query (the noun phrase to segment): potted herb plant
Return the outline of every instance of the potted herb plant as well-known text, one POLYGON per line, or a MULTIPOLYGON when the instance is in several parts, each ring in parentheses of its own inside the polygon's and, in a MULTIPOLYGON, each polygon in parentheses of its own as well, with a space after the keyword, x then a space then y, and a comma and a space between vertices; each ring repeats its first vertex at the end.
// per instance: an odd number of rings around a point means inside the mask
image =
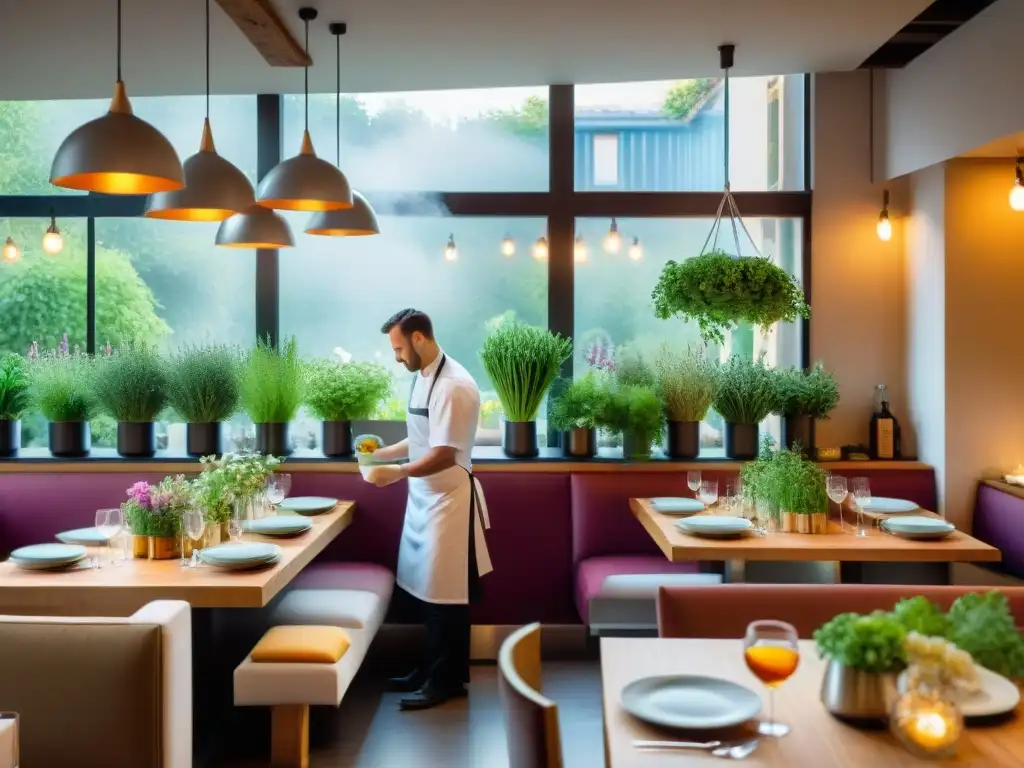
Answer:
POLYGON ((166 367, 154 347, 140 342, 128 345, 97 361, 94 388, 96 399, 101 410, 117 421, 117 450, 120 455, 130 457, 152 457, 156 451, 154 422, 167 403, 167 384, 166 367))
POLYGON ((718 382, 718 363, 707 355, 706 346, 690 346, 681 354, 673 352, 665 346, 656 364, 658 389, 662 399, 667 419, 667 454, 670 458, 693 459, 698 457, 700 446, 700 424, 706 417, 717 390, 718 382))
POLYGON ((93 390, 94 361, 89 355, 52 353, 45 354, 30 363, 30 373, 33 406, 48 420, 49 449, 52 455, 60 457, 82 457, 88 455, 91 449, 91 433, 89 421, 97 414, 97 406, 93 390))
POLYGON ((565 455, 576 458, 593 458, 597 452, 597 427, 607 406, 611 393, 609 382, 602 376, 592 371, 568 385, 553 404, 550 415, 553 428, 564 432, 562 444, 565 455))
POLYGON ((746 460, 756 458, 758 451, 760 422, 770 414, 776 406, 777 398, 773 371, 765 366, 761 359, 752 360, 733 355, 719 370, 718 387, 712 402, 713 407, 722 417, 725 423, 724 443, 726 456, 732 459, 746 460))
POLYGON ((17 454, 21 443, 21 416, 27 410, 30 400, 30 383, 25 359, 18 354, 9 353, 0 357, 0 457, 9 457, 17 454))
POLYGON ((240 455, 229 453, 219 457, 211 455, 200 458, 203 470, 191 483, 195 503, 202 509, 207 526, 202 549, 229 539, 228 522, 237 507, 239 519, 252 519, 255 515, 254 508, 258 496, 262 494, 267 480, 281 463, 280 459, 274 456, 240 455))
POLYGON ((770 502, 778 509, 782 532, 819 534, 826 532, 828 513, 827 472, 815 463, 804 458, 801 454, 782 448, 772 457, 765 475, 766 489, 770 502))
POLYGON ((121 505, 125 520, 133 538, 133 553, 136 558, 169 559, 180 555, 183 550, 181 540, 183 515, 193 501, 190 483, 181 475, 166 478, 154 486, 145 481, 136 482, 127 492, 128 499, 121 505))
POLYGON ((601 426, 611 430, 621 432, 623 436, 623 456, 628 459, 645 459, 650 457, 653 444, 660 442, 664 431, 664 417, 661 399, 653 389, 633 386, 620 386, 615 389, 610 396, 601 417, 601 426))
POLYGON ((242 407, 254 423, 256 432, 256 449, 260 454, 279 456, 290 456, 291 448, 288 438, 289 422, 295 418, 303 400, 303 369, 298 356, 295 338, 291 337, 278 350, 268 340, 260 340, 249 354, 244 366, 241 381, 241 399, 242 407))
POLYGON ((186 421, 186 449, 189 456, 201 456, 221 453, 222 423, 227 420, 237 411, 240 397, 240 354, 230 346, 215 346, 182 347, 168 360, 168 403, 186 421))
POLYGON ((511 457, 525 458, 538 455, 536 418, 546 392, 558 374, 562 363, 571 356, 572 342, 543 328, 531 326, 518 321, 508 321, 495 328, 486 338, 480 353, 483 364, 501 403, 505 418, 503 441, 504 452, 511 457))
POLYGON ((652 295, 655 316, 661 319, 677 317, 696 322, 704 340, 723 344, 727 332, 743 321, 767 330, 777 322, 790 322, 810 316, 802 289, 796 279, 765 257, 736 257, 718 249, 681 262, 667 261, 652 295))
POLYGON ((808 457, 814 457, 816 420, 827 419, 829 414, 837 405, 840 398, 838 385, 832 372, 827 370, 819 363, 807 372, 794 367, 778 372, 776 380, 778 400, 777 411, 782 418, 782 443, 786 448, 793 449, 798 445, 808 457))
POLYGON ((362 362, 343 362, 327 359, 310 361, 305 367, 305 404, 313 415, 322 421, 322 448, 325 455, 331 457, 350 457, 354 454, 352 421, 359 419, 368 419, 391 391, 391 376, 385 368, 374 363, 362 362))

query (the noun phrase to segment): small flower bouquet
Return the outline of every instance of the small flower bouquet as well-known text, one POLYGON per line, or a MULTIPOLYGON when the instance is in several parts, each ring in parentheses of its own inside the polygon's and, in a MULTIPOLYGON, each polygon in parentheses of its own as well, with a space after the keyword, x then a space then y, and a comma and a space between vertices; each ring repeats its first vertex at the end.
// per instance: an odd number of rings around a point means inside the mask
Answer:
POLYGON ((192 504, 193 498, 191 484, 181 475, 166 478, 154 486, 145 481, 137 482, 127 490, 128 499, 122 503, 122 510, 127 524, 133 536, 162 537, 173 537, 179 535, 181 528, 181 519, 184 512, 192 504))
POLYGON ((979 676, 971 655, 944 638, 927 636, 911 631, 907 636, 904 645, 908 664, 905 683, 906 690, 943 692, 956 700, 976 693, 980 688, 979 676))
POLYGON ((247 501, 263 492, 267 479, 281 463, 281 459, 273 456, 243 455, 228 453, 221 458, 214 456, 201 457, 203 471, 192 483, 196 502, 203 511, 207 523, 223 523, 229 520, 235 503, 247 501))

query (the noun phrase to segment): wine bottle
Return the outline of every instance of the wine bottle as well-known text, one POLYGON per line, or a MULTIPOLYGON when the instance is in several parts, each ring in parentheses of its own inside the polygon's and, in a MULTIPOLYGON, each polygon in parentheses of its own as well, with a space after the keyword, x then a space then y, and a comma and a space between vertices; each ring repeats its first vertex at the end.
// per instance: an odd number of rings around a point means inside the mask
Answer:
POLYGON ((891 412, 885 385, 876 386, 875 409, 871 418, 870 427, 869 447, 871 458, 882 460, 899 459, 901 454, 901 436, 899 422, 891 412))

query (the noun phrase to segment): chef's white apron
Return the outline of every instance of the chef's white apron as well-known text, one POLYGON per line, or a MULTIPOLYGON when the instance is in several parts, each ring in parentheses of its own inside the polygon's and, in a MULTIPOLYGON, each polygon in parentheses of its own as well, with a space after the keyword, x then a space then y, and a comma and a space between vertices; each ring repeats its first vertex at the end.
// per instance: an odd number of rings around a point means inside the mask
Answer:
MULTIPOLYGON (((440 604, 465 604, 469 602, 469 550, 470 536, 473 536, 477 574, 483 576, 492 570, 484 532, 490 525, 485 499, 478 480, 471 473, 471 466, 457 465, 427 477, 408 479, 408 498, 399 553, 396 584, 412 595, 426 602, 440 604)), ((446 374, 443 356, 427 387, 427 378, 416 374, 407 411, 408 449, 410 461, 416 461, 430 449, 429 430, 429 406, 436 381, 446 374)))

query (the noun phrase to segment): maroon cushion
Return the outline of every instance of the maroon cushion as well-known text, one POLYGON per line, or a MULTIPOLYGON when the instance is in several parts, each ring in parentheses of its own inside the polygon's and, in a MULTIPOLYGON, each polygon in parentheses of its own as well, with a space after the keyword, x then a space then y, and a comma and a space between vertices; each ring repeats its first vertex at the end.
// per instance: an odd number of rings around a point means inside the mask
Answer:
POLYGON ((580 562, 577 568, 575 598, 577 611, 584 624, 588 624, 590 599, 599 593, 606 577, 614 575, 639 574, 692 574, 699 573, 699 565, 695 562, 670 563, 661 555, 654 556, 620 555, 589 558, 580 562))
MULTIPOLYGON (((916 469, 844 469, 828 470, 832 473, 850 478, 863 476, 869 480, 872 496, 904 499, 912 501, 924 509, 932 511, 937 510, 937 492, 934 471, 931 467, 916 469)), ((823 468, 828 469, 828 463, 822 463, 823 468)))
POLYGON ((1018 578, 1024 578, 1024 499, 982 483, 978 489, 974 513, 972 533, 977 538, 991 545, 999 548, 1002 552, 1002 561, 997 569, 1018 578))

